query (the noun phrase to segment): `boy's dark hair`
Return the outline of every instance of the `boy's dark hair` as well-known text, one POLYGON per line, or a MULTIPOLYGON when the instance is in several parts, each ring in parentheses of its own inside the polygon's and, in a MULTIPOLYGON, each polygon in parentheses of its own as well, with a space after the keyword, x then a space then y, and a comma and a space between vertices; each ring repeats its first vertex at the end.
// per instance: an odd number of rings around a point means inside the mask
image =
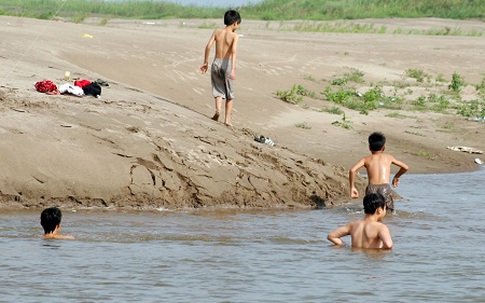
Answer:
POLYGON ((237 11, 233 10, 227 10, 224 16, 224 23, 226 26, 231 25, 237 22, 237 23, 241 23, 241 19, 240 15, 237 11))
POLYGON ((52 233, 61 222, 62 216, 62 214, 59 208, 55 207, 51 207, 42 211, 41 216, 41 224, 44 230, 44 233, 47 234, 52 233))
POLYGON ((383 210, 386 206, 386 204, 385 199, 383 195, 379 193, 371 193, 373 194, 369 194, 364 197, 363 202, 364 210, 365 214, 374 214, 378 208, 383 208, 383 210))
POLYGON ((385 137, 382 133, 378 132, 375 132, 371 134, 368 139, 369 147, 371 151, 380 151, 384 146, 386 142, 386 138, 385 137))

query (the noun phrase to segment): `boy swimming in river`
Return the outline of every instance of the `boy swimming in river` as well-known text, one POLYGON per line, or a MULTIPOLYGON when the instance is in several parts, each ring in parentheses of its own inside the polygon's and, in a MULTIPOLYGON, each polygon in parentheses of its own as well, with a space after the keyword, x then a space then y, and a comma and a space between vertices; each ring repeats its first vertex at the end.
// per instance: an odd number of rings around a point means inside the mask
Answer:
POLYGON ((49 207, 51 208, 44 209, 41 214, 41 224, 44 230, 44 238, 49 239, 74 239, 74 236, 64 235, 60 235, 59 233, 62 216, 62 213, 60 209, 56 207, 49 207))
POLYGON ((216 44, 214 60, 211 66, 211 74, 212 92, 215 99, 215 104, 216 110, 212 119, 217 122, 221 113, 222 99, 226 99, 225 110, 225 117, 224 124, 228 126, 232 126, 231 122, 232 102, 234 98, 234 85, 236 65, 237 49, 239 37, 235 32, 239 27, 241 20, 240 14, 234 10, 230 10, 225 13, 224 18, 225 29, 215 29, 209 40, 205 49, 204 62, 200 69, 203 74, 208 70, 208 59, 210 51, 214 43, 216 44))
POLYGON ((371 151, 371 155, 360 159, 349 171, 349 183, 351 198, 359 198, 359 193, 355 186, 355 176, 357 172, 361 167, 365 167, 368 175, 368 186, 366 187, 365 194, 367 195, 371 193, 381 193, 385 198, 388 211, 393 212, 394 210, 394 202, 392 196, 392 190, 389 184, 391 165, 395 165, 401 168, 399 170, 392 179, 393 188, 399 186, 399 177, 408 171, 409 167, 404 163, 398 160, 391 155, 385 153, 385 148, 386 138, 381 132, 374 132, 368 137, 369 149, 371 151))
POLYGON ((349 235, 351 236, 352 247, 357 248, 375 248, 392 249, 393 243, 388 227, 381 222, 386 214, 386 204, 385 199, 380 193, 375 193, 364 196, 363 202, 365 217, 364 219, 351 222, 335 230, 328 234, 327 239, 336 245, 343 245, 342 237, 349 235))

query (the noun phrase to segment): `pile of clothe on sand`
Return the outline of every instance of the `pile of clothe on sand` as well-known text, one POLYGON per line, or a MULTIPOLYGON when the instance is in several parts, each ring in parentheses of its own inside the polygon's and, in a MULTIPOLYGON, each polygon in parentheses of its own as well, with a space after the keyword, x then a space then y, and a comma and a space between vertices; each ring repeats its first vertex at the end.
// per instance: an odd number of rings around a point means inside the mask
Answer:
POLYGON ((80 97, 87 96, 93 96, 97 98, 101 96, 102 91, 101 86, 110 86, 106 81, 99 79, 95 81, 86 80, 85 78, 80 80, 75 80, 73 83, 67 82, 60 85, 59 86, 50 80, 44 80, 36 82, 34 86, 38 92, 45 93, 51 95, 64 94, 68 94, 80 97))

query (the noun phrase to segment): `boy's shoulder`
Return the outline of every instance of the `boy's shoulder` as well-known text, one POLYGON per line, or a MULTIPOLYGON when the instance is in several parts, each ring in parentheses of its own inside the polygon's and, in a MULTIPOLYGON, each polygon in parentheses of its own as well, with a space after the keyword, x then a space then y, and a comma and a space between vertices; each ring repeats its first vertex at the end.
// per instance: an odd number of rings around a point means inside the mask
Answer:
POLYGON ((354 222, 359 222, 363 225, 369 226, 376 227, 386 226, 383 222, 370 219, 366 217, 366 218, 356 221, 354 222))
POLYGON ((375 158, 386 159, 394 159, 394 156, 384 151, 380 151, 378 152, 374 152, 370 155, 366 157, 369 159, 375 158))
POLYGON ((351 229, 357 228, 358 226, 365 225, 365 220, 363 219, 358 219, 360 220, 351 221, 347 223, 347 226, 351 229))
POLYGON ((388 229, 387 225, 382 222, 373 222, 373 223, 372 227, 375 231, 380 232, 388 230, 388 229))
POLYGON ((71 240, 76 239, 73 236, 69 235, 50 234, 49 234, 44 235, 44 238, 47 239, 65 240, 71 240))
POLYGON ((219 28, 214 30, 213 34, 216 40, 224 39, 225 36, 226 38, 229 34, 229 37, 236 36, 236 35, 234 32, 226 30, 225 28, 219 28))

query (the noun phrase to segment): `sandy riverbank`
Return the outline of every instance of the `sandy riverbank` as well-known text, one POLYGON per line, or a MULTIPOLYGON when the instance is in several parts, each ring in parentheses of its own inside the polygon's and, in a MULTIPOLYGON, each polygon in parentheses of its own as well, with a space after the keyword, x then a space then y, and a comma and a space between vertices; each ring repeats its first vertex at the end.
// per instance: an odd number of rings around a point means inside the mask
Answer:
MULTIPOLYGON (((313 207, 348 202, 347 169, 360 157, 367 154, 366 137, 374 130, 383 131, 388 137, 388 151, 411 166, 411 173, 461 172, 476 169, 475 155, 450 150, 445 147, 459 145, 485 150, 485 124, 467 120, 463 117, 432 112, 404 112, 404 118, 389 117, 390 110, 380 109, 365 115, 349 110, 344 111, 354 127, 350 130, 331 125, 339 116, 314 110, 321 105, 309 99, 306 106, 291 105, 276 98, 276 90, 286 90, 296 83, 320 92, 324 88, 320 79, 329 79, 351 67, 363 71, 367 82, 400 79, 406 69, 411 68, 450 78, 453 72, 459 72, 468 83, 479 83, 483 77, 485 45, 484 37, 305 33, 273 29, 264 22, 247 21, 241 26, 233 130, 211 120, 213 109, 209 76, 198 74, 204 48, 212 30, 199 28, 200 20, 150 21, 110 21, 107 26, 48 21, 1 16, 0 20, 2 37, 0 44, 1 82, 0 126, 2 169, 0 176, 0 189, 3 205, 38 206, 57 204, 75 207, 195 208, 204 207, 313 207), (61 85, 66 70, 74 78, 107 80, 111 86, 104 88, 101 98, 39 94, 32 85, 37 81, 47 78, 61 85), (255 135, 268 135, 278 145, 271 147, 253 141, 255 135), (310 126, 303 129, 295 124, 310 126)), ((391 26, 418 26, 423 28, 450 24, 467 28, 481 28, 483 21, 418 20, 385 20, 391 26)))

